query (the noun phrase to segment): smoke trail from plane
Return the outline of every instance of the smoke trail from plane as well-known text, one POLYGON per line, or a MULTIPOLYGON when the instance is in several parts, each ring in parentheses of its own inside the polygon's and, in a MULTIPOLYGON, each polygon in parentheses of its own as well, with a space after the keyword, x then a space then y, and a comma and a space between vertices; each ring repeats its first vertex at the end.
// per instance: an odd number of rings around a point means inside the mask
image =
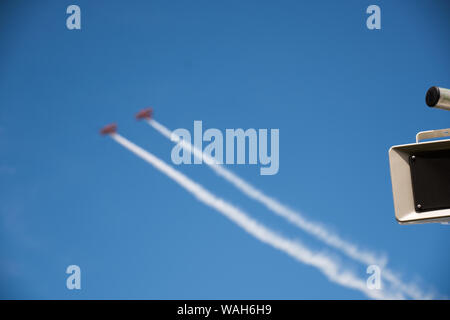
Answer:
MULTIPOLYGON (((179 144, 182 148, 191 153, 196 157, 204 160, 207 165, 214 170, 217 174, 225 179, 249 197, 263 204, 264 206, 277 215, 282 217, 294 225, 332 247, 342 252, 349 257, 361 263, 368 265, 378 265, 382 267, 386 266, 386 259, 382 259, 370 252, 360 249, 356 245, 345 240, 336 234, 332 233, 323 226, 316 222, 309 221, 301 214, 289 208, 281 203, 277 200, 267 195, 220 164, 217 164, 214 159, 188 142, 181 138, 166 127, 153 119, 145 119, 147 123, 168 139, 179 144)), ((418 287, 412 284, 406 284, 401 281, 397 275, 387 268, 383 268, 383 273, 383 278, 402 291, 414 299, 421 299, 432 298, 432 296, 422 293, 418 287)))
POLYGON ((320 271, 331 281, 345 287, 357 290, 371 298, 378 299, 400 299, 405 298, 399 293, 391 293, 380 290, 372 290, 368 289, 366 282, 347 270, 342 270, 342 267, 334 260, 322 253, 314 252, 303 245, 299 242, 288 239, 276 233, 269 228, 252 218, 246 213, 224 200, 216 196, 199 184, 195 182, 177 170, 173 168, 155 156, 118 134, 114 133, 110 135, 115 141, 145 161, 177 183, 187 191, 193 195, 201 202, 219 212, 257 239, 287 254, 300 262, 314 267, 320 271))

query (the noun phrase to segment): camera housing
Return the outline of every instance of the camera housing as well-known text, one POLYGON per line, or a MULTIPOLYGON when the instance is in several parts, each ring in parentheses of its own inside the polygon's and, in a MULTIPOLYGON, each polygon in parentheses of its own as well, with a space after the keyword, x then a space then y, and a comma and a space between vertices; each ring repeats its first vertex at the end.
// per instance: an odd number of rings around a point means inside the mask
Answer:
POLYGON ((390 148, 389 153, 390 169, 396 220, 401 224, 411 224, 437 222, 440 223, 450 223, 450 139, 420 142, 420 139, 424 139, 450 137, 450 129, 421 132, 417 136, 417 143, 394 146, 390 148))
POLYGON ((429 88, 426 94, 426 104, 430 107, 434 108, 438 108, 446 110, 450 110, 450 90, 445 88, 441 88, 436 86, 432 86, 434 87, 429 88))

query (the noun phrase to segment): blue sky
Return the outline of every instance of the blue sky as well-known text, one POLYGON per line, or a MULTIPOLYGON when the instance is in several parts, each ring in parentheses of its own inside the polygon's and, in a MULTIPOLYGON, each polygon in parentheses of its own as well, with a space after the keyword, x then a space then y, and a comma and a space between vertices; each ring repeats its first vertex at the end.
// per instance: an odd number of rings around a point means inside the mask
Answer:
MULTIPOLYGON (((389 266, 420 286, 450 296, 449 226, 435 225, 399 226, 394 219, 387 149, 392 145, 414 142, 416 131, 449 127, 450 113, 425 107, 424 94, 431 84, 450 88, 450 39, 449 6, 445 1, 170 1, 1 1, 0 15, 0 298, 84 299, 365 299, 361 293, 330 283, 322 274, 255 240, 141 160, 98 133, 99 127, 116 120, 122 134, 170 163, 171 144, 147 126, 134 120, 134 112, 152 104, 157 119, 169 127, 193 129, 193 120, 202 120, 204 128, 280 128, 280 170, 276 176, 260 176, 258 165, 236 165, 229 168, 277 199, 330 227, 345 238, 389 257, 389 266), (74 263, 82 269, 82 290, 67 291, 65 268, 74 263), (382 30, 367 30, 365 10, 371 3, 381 6, 382 30), (81 6, 82 30, 66 29, 66 7, 72 3, 81 6)), ((184 173, 287 236, 297 238, 314 249, 339 254, 276 217, 220 179, 205 166, 178 166, 184 173)), ((362 277, 366 267, 345 261, 362 277)))

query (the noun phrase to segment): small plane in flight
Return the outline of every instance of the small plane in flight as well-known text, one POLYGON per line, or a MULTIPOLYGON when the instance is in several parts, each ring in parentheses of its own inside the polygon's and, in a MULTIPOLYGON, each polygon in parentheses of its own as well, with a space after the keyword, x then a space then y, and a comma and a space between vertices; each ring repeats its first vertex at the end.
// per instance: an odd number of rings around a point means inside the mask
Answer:
POLYGON ((100 134, 104 135, 108 135, 116 133, 117 129, 117 125, 116 123, 112 123, 112 124, 107 125, 100 130, 100 134))
POLYGON ((138 120, 145 119, 150 120, 152 118, 153 114, 153 109, 151 108, 146 108, 140 111, 136 114, 136 119, 138 120))

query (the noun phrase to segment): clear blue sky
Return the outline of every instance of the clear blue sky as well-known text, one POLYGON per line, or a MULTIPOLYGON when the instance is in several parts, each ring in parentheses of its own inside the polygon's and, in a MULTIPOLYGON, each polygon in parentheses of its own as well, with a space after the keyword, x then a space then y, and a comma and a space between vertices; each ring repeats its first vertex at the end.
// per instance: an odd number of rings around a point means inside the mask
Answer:
MULTIPOLYGON (((330 283, 322 274, 255 240, 212 209, 205 206, 160 173, 107 138, 98 135, 99 127, 116 120, 122 134, 169 162, 172 144, 142 123, 136 123, 132 115, 141 108, 153 105, 157 119, 171 128, 192 128, 194 120, 203 120, 204 128, 280 128, 280 170, 276 176, 259 176, 259 166, 229 166, 234 171, 279 200, 332 228, 345 238, 389 257, 389 267, 428 288, 450 296, 449 254, 450 226, 435 225, 399 226, 394 218, 387 149, 392 145, 413 142, 417 131, 450 126, 450 112, 427 109, 423 96, 430 85, 450 86, 450 5, 444 1, 104 1, 2 1, 0 5, 0 298, 52 298, 247 299, 365 299, 361 293, 330 283), (72 263, 82 267, 82 291, 67 291, 65 268, 72 263), (382 30, 371 31, 366 28, 366 7, 377 3, 382 9, 382 30), (66 7, 72 3, 81 6, 82 30, 66 30, 66 7)), ((274 216, 262 206, 246 198, 204 166, 180 166, 181 171, 289 237, 298 238, 315 249, 338 254, 274 216)), ((355 272, 365 277, 365 266, 352 264, 355 272)))

